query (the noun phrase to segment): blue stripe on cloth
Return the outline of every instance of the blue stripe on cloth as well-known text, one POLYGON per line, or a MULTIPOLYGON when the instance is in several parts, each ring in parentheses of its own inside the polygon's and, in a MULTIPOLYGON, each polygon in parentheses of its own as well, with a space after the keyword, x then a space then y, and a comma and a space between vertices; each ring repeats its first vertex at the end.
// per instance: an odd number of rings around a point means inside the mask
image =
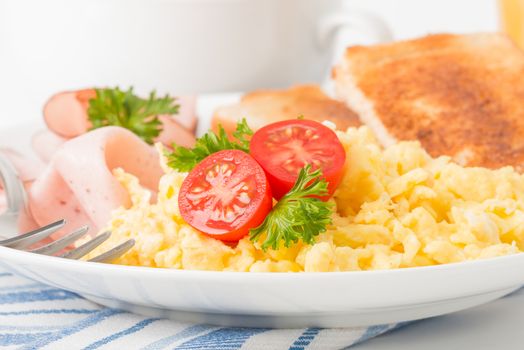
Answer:
POLYGON ((8 304, 23 303, 39 301, 65 300, 70 299, 80 299, 79 295, 64 290, 58 289, 48 289, 50 290, 32 291, 13 293, 0 294, 0 304, 8 304))
POLYGON ((33 342, 25 344, 26 345, 19 350, 34 350, 38 349, 76 333, 105 320, 106 319, 112 316, 122 313, 124 311, 113 309, 104 309, 99 311, 93 315, 86 318, 82 320, 77 322, 70 327, 65 327, 59 332, 55 332, 46 337, 42 337, 37 339, 33 342))
POLYGON ((288 350, 304 350, 315 338, 319 333, 321 329, 319 328, 308 328, 299 336, 291 346, 288 350))
POLYGON ((43 331, 47 331, 60 330, 64 328, 64 325, 48 326, 37 326, 33 325, 25 326, 1 325, 0 325, 0 331, 11 331, 28 332, 43 331))
POLYGON ((11 273, 0 273, 0 277, 6 277, 13 276, 11 273))
POLYGON ((356 344, 360 343, 384 333, 389 330, 390 330, 391 326, 392 325, 377 325, 375 326, 371 326, 367 328, 360 338, 356 340, 354 344, 356 344))
POLYGON ((396 330, 400 328, 410 324, 415 321, 406 321, 404 322, 400 322, 396 324, 388 325, 382 325, 372 326, 368 327, 361 337, 354 342, 351 346, 364 342, 370 339, 391 331, 396 330))
POLYGON ((8 312, 0 312, 0 316, 22 316, 26 315, 47 314, 91 314, 101 311, 98 309, 91 310, 89 309, 41 309, 39 310, 16 311, 8 312))
POLYGON ((154 318, 149 318, 151 319, 146 319, 139 322, 133 326, 117 333, 111 335, 91 344, 84 348, 84 350, 92 350, 96 349, 113 341, 117 339, 125 336, 139 331, 151 324, 160 319, 154 318))
POLYGON ((141 350, 162 350, 177 341, 183 339, 192 337, 214 328, 216 327, 205 325, 193 325, 195 326, 188 327, 177 333, 173 335, 163 338, 152 343, 142 348, 141 350))
POLYGON ((195 338, 176 347, 177 350, 202 349, 217 349, 217 344, 219 344, 219 350, 233 350, 240 349, 247 340, 254 335, 268 331, 271 329, 258 328, 260 329, 240 328, 235 328, 223 328, 195 338))
POLYGON ((27 284, 16 286, 0 287, 0 292, 2 293, 8 291, 15 291, 20 290, 38 288, 45 289, 54 288, 49 286, 48 286, 38 283, 30 283, 32 284, 27 284))
POLYGON ((0 334, 0 346, 22 345, 35 340, 41 337, 49 336, 50 333, 22 333, 18 334, 0 334))

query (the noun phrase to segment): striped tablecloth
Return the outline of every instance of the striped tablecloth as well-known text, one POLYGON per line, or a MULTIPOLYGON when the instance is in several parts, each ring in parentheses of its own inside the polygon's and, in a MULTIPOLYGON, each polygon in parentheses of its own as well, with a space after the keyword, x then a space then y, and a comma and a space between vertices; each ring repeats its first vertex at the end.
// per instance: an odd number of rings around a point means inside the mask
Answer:
POLYGON ((63 349, 67 350, 86 349, 140 349, 149 350, 172 349, 308 349, 343 349, 401 326, 401 324, 345 329, 320 329, 316 328, 283 330, 279 329, 228 328, 197 324, 186 324, 135 315, 120 310, 105 308, 84 299, 73 293, 24 279, 0 269, 0 349, 63 349))

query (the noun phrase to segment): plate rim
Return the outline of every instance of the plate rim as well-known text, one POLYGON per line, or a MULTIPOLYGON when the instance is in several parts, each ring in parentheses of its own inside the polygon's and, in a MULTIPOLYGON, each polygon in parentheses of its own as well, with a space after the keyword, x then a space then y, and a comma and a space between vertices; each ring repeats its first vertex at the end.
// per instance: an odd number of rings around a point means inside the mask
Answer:
POLYGON ((129 274, 148 274, 154 277, 165 275, 173 275, 179 277, 188 277, 192 275, 206 279, 218 277, 239 278, 258 278, 272 276, 276 278, 293 279, 297 280, 310 278, 314 276, 347 278, 351 276, 358 276, 364 278, 375 278, 380 275, 386 275, 390 277, 394 275, 401 276, 412 274, 445 273, 449 270, 455 271, 462 270, 479 269, 486 265, 492 265, 496 263, 500 265, 514 265, 520 260, 524 260, 524 252, 504 256, 446 264, 389 269, 322 272, 258 272, 236 271, 195 270, 126 265, 90 262, 86 261, 65 259, 59 257, 42 255, 6 247, 0 246, 0 257, 11 261, 22 260, 27 264, 32 260, 37 260, 33 264, 37 263, 49 266, 60 264, 66 269, 85 268, 106 273, 129 274))

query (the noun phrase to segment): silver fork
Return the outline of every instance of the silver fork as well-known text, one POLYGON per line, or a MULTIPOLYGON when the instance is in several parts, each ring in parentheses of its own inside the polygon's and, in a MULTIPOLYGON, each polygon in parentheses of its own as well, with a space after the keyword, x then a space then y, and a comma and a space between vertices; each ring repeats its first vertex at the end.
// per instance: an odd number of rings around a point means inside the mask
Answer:
MULTIPOLYGON (((105 232, 75 248, 64 253, 56 255, 87 234, 89 228, 87 225, 79 228, 56 240, 43 246, 31 249, 32 246, 48 237, 66 225, 66 220, 60 220, 21 235, 16 234, 17 230, 17 222, 20 215, 28 215, 27 196, 22 182, 19 177, 15 168, 11 163, 4 155, 0 154, 0 177, 3 184, 6 197, 7 209, 0 217, 0 232, 11 232, 10 236, 6 236, 0 233, 0 246, 27 251, 38 254, 57 256, 68 259, 80 259, 95 249, 108 239, 111 235, 110 231, 105 232)), ((87 261, 96 262, 111 262, 124 254, 135 245, 135 241, 131 239, 87 261)))

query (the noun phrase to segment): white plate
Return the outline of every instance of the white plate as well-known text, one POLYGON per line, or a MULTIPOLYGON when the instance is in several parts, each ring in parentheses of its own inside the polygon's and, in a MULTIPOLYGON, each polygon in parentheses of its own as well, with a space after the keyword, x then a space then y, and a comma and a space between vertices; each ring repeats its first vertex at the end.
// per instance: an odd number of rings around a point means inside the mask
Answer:
POLYGON ((73 261, 33 254, 0 247, 0 265, 31 279, 81 294, 87 298, 101 304, 151 316, 165 317, 183 321, 216 324, 228 326, 272 327, 347 327, 407 321, 440 315, 479 305, 501 297, 518 288, 524 281, 524 254, 479 261, 428 267, 378 271, 319 273, 248 273, 189 271, 123 266, 73 261))
MULTIPOLYGON (((479 305, 499 298, 519 288, 524 282, 524 254, 477 261, 437 266, 378 271, 323 273, 248 273, 185 271, 111 265, 73 261, 38 255, 0 247, 0 265, 30 279, 75 292, 101 304, 143 314, 175 319, 181 321, 207 323, 228 326, 271 327, 337 327, 360 326, 407 321, 445 314, 479 305)), ((26 127, 0 132, 1 146, 6 144, 27 150, 28 140, 34 127, 26 127)), ((224 100, 215 97, 203 100, 199 108, 206 117, 199 130, 203 131, 213 105, 224 100)))

